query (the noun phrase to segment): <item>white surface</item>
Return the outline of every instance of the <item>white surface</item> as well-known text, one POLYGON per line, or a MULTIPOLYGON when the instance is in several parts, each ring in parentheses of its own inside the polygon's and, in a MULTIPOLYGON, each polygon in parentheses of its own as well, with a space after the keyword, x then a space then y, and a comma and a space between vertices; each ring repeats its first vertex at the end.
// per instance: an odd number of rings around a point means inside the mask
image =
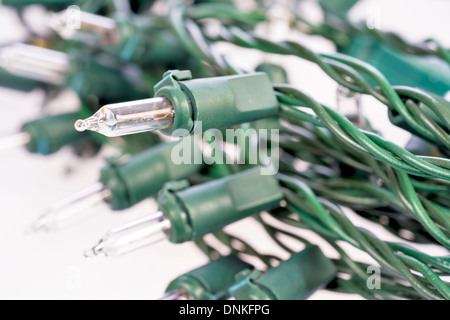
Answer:
MULTIPOLYGON (((161 296, 168 282, 180 274, 206 263, 206 259, 193 244, 174 245, 162 243, 122 258, 87 260, 83 258, 82 252, 92 245, 110 228, 154 211, 154 203, 148 201, 120 215, 110 214, 105 208, 86 221, 56 234, 43 234, 28 236, 24 234, 26 227, 53 202, 80 189, 96 180, 103 161, 101 156, 88 160, 77 159, 67 149, 49 157, 31 155, 22 150, 15 150, 0 156, 0 299, 153 299, 161 296)), ((368 6, 377 5, 380 9, 383 27, 401 32, 416 41, 431 36, 443 41, 444 45, 450 46, 446 32, 449 28, 449 2, 444 0, 425 1, 364 1, 351 15, 355 17, 365 17, 368 6)), ((334 106, 336 85, 314 65, 295 58, 282 58, 264 55, 264 60, 281 62, 290 68, 291 81, 309 92, 317 99, 334 106)), ((1 89, 0 94, 0 107, 2 111, 2 125, 0 129, 0 137, 17 132, 21 123, 39 116, 38 104, 42 97, 38 92, 24 95, 1 89)), ((376 127, 384 130, 386 135, 402 144, 409 136, 400 130, 387 129, 385 108, 370 98, 364 98, 364 109, 376 127)), ((249 241, 264 252, 274 252, 274 247, 263 234, 259 226, 248 219, 230 227, 231 231, 249 241)), ((20 28, 12 27, 12 12, 1 9, 0 17, 0 43, 24 36, 20 28)), ((249 51, 223 48, 231 53, 242 67, 249 68, 260 62, 260 56, 247 55, 249 51)), ((330 44, 320 39, 301 36, 302 40, 318 51, 332 51, 330 44)), ((348 295, 334 295, 327 292, 319 292, 312 298, 356 298, 348 295)), ((363 220, 356 219, 358 225, 367 227, 363 220)), ((323 243, 322 248, 330 253, 330 247, 323 243)), ((370 225, 370 230, 380 230, 379 226, 370 225)))

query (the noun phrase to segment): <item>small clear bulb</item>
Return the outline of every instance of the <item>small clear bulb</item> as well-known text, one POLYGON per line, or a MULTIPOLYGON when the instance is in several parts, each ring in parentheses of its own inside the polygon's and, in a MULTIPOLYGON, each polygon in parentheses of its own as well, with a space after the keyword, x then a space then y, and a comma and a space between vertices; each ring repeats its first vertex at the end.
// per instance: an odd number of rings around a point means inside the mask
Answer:
POLYGON ((172 124, 174 120, 174 110, 170 101, 164 97, 154 98, 122 103, 107 105, 103 107, 90 118, 83 120, 78 120, 75 124, 75 130, 82 132, 88 130, 94 131, 102 134, 108 137, 114 137, 169 128, 172 124))
POLYGON ((30 233, 41 231, 54 231, 62 228, 71 223, 73 219, 77 217, 82 213, 90 212, 91 209, 101 203, 103 203, 111 197, 110 191, 101 183, 97 183, 67 198, 57 202, 52 205, 47 212, 37 219, 31 226, 29 230, 30 233))
POLYGON ((100 39, 100 43, 107 46, 116 44, 120 38, 119 30, 115 21, 111 18, 98 15, 78 10, 74 8, 71 10, 65 10, 59 13, 51 13, 49 21, 50 27, 58 33, 62 38, 78 40, 90 44, 97 44, 100 39))
POLYGON ((166 218, 162 212, 159 211, 149 216, 147 216, 111 230, 100 240, 98 244, 91 249, 85 251, 85 257, 89 258, 97 256, 103 256, 107 257, 123 255, 153 244, 162 240, 167 239, 165 232, 171 229, 171 222, 166 218))
POLYGON ((26 132, 22 132, 11 136, 1 138, 0 141, 0 152, 8 151, 9 150, 18 147, 24 146, 30 143, 31 139, 31 136, 26 132))
POLYGON ((0 67, 13 74, 23 77, 56 85, 60 85, 64 84, 67 74, 71 71, 70 58, 67 54, 57 51, 25 44, 14 44, 0 49, 0 67))

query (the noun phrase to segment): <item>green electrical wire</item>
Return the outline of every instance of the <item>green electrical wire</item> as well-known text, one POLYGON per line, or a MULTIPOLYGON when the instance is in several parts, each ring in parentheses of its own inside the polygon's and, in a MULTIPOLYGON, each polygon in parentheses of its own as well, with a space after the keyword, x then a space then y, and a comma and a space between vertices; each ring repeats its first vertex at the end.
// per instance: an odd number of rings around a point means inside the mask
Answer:
MULTIPOLYGON (((339 208, 326 201, 320 201, 314 194, 311 189, 297 179, 281 175, 280 179, 291 188, 301 193, 302 197, 305 197, 303 201, 291 191, 287 191, 286 196, 292 210, 300 215, 301 219, 310 214, 317 217, 322 225, 341 239, 367 252, 383 267, 391 273, 407 281, 421 294, 426 298, 435 299, 450 298, 450 288, 438 277, 434 277, 435 272, 428 268, 424 269, 422 265, 417 265, 411 266, 418 272, 422 271, 426 273, 426 281, 422 278, 418 278, 402 260, 400 256, 404 256, 406 253, 397 253, 386 243, 373 236, 367 231, 360 228, 356 228, 339 208), (430 287, 439 288, 441 294, 436 294, 430 287)), ((311 220, 307 219, 303 222, 317 230, 317 227, 311 225, 311 220)))
MULTIPOLYGON (((422 297, 413 289, 398 282, 400 280, 387 274, 381 274, 380 284, 382 288, 375 290, 369 290, 366 283, 368 275, 365 271, 370 265, 352 260, 334 239, 321 235, 325 240, 329 241, 332 246, 340 255, 340 259, 335 259, 333 260, 338 270, 337 281, 339 287, 335 291, 347 293, 356 293, 367 299, 419 299, 422 297), (339 274, 347 274, 352 276, 350 280, 341 278, 343 277, 339 274)), ((306 227, 298 221, 288 217, 289 214, 272 213, 272 216, 282 222, 295 227, 304 228, 306 227)), ((294 236, 293 240, 298 236, 294 236)))
MULTIPOLYGON (((378 187, 370 182, 346 179, 328 177, 325 179, 318 177, 314 177, 310 184, 313 189, 326 195, 333 200, 338 201, 347 205, 350 204, 354 207, 369 206, 377 206, 389 204, 397 210, 408 213, 415 217, 415 213, 409 205, 403 204, 401 195, 396 195, 395 192, 398 188, 393 188, 392 185, 395 179, 385 179, 386 183, 384 187, 378 187), (391 191, 385 188, 388 187, 391 191)), ((428 200, 424 196, 420 196, 422 202, 426 205, 429 212, 433 214, 438 221, 445 226, 447 230, 449 229, 448 220, 448 213, 445 212, 446 208, 441 208, 438 204, 428 200)), ((303 148, 309 141, 302 140, 294 145, 294 149, 303 150, 303 148)), ((330 151, 332 146, 324 147, 317 143, 317 140, 311 140, 310 143, 322 148, 318 149, 330 151)), ((446 186, 440 186, 438 191, 448 192, 450 189, 446 186)), ((415 188, 411 180, 408 181, 409 187, 415 188)), ((296 172, 291 165, 291 172, 296 172)), ((336 154, 330 152, 332 157, 336 154)), ((359 158, 361 162, 365 158, 359 158)), ((298 156, 303 159, 302 155, 298 156)), ((381 177, 386 176, 384 173, 381 177)), ((415 190, 412 192, 415 194, 415 190)))
MULTIPOLYGON (((324 125, 337 137, 353 149, 362 153, 369 154, 378 159, 385 162, 394 167, 414 175, 428 177, 432 176, 445 179, 450 181, 450 170, 447 169, 450 163, 448 159, 438 158, 446 167, 437 166, 428 161, 428 158, 423 159, 410 153, 404 149, 384 139, 378 135, 373 133, 358 129, 346 118, 335 111, 318 103, 306 94, 295 88, 289 85, 279 85, 275 87, 282 95, 279 95, 280 102, 286 105, 302 106, 311 108, 316 114, 320 121, 314 121, 316 125, 324 125)), ((301 111, 290 106, 281 106, 281 112, 287 113, 291 116, 298 117, 299 120, 306 120, 301 111)))
MULTIPOLYGON (((427 138, 435 142, 442 142, 446 148, 450 148, 450 138, 448 134, 443 137, 440 135, 435 136, 434 132, 449 131, 450 127, 447 126, 441 127, 436 123, 424 123, 422 119, 416 119, 411 113, 411 105, 407 106, 403 101, 402 91, 397 92, 380 72, 368 64, 357 59, 340 54, 317 54, 307 48, 299 43, 291 41, 279 42, 274 42, 262 37, 250 34, 236 27, 223 28, 221 35, 214 38, 210 37, 215 41, 226 41, 242 47, 257 49, 264 52, 286 55, 294 55, 317 64, 321 68, 332 78, 340 84, 353 91, 371 95, 387 106, 391 110, 397 112, 414 131, 427 138), (369 80, 374 82, 376 86, 372 85, 369 80), (430 125, 434 131, 428 130, 430 125)), ((433 115, 442 120, 448 123, 448 118, 442 117, 439 111, 444 108, 441 104, 430 95, 424 91, 410 88, 415 90, 417 101, 421 102, 435 112, 433 115)))
MULTIPOLYGON (((357 180, 333 178, 328 181, 325 179, 314 179, 306 178, 309 182, 310 187, 317 193, 335 202, 351 208, 358 213, 364 212, 370 215, 362 215, 375 222, 379 223, 380 216, 387 217, 391 220, 395 220, 397 224, 396 228, 392 227, 391 223, 381 225, 391 233, 398 233, 397 236, 403 238, 401 231, 404 229, 409 230, 416 235, 417 233, 424 234, 425 230, 417 218, 413 215, 411 208, 403 206, 399 199, 394 193, 381 187, 375 186, 369 182, 357 180), (377 213, 378 208, 385 206, 392 207, 394 211, 377 213), (373 211, 377 212, 376 215, 373 211)), ((431 214, 427 207, 428 212, 433 219, 433 223, 441 229, 440 225, 447 227, 442 221, 431 214)), ((423 242, 429 243, 432 240, 428 237, 423 242)), ((287 172, 283 168, 282 172, 287 172)))

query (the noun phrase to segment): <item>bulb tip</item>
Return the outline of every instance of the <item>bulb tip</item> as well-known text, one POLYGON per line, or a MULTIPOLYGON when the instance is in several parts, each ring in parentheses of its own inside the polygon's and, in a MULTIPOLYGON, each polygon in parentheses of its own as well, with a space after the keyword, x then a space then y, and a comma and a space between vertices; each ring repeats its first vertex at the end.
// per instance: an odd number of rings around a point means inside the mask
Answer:
POLYGON ((92 247, 91 249, 89 249, 85 250, 83 254, 86 259, 90 259, 96 256, 95 252, 94 251, 92 247))
POLYGON ((46 231, 47 230, 46 223, 42 220, 44 219, 40 218, 34 222, 25 230, 25 234, 28 235, 30 235, 38 233, 42 231, 46 231))
POLYGON ((84 251, 84 257, 88 259, 89 259, 101 256, 105 257, 107 256, 103 250, 103 240, 101 240, 98 244, 91 248, 84 251))
POLYGON ((87 130, 88 124, 87 126, 87 121, 85 120, 79 119, 81 120, 76 121, 75 126, 74 124, 75 129, 79 132, 83 132, 87 130))

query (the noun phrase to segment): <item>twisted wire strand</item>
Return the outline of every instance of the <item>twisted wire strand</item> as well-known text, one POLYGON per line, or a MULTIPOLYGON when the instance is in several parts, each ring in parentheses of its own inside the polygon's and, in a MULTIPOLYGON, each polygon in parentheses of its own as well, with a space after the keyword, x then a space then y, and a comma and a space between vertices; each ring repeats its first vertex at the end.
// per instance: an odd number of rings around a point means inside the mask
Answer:
MULTIPOLYGON (((428 223, 428 229, 423 227, 423 221, 416 217, 416 213, 409 207, 404 206, 400 199, 392 192, 381 187, 377 187, 370 183, 362 181, 339 179, 334 179, 331 181, 324 181, 310 182, 309 184, 312 189, 319 194, 324 196, 329 199, 343 205, 348 206, 354 210, 359 211, 364 211, 368 208, 378 208, 384 206, 388 206, 393 207, 395 211, 389 214, 383 213, 383 215, 396 220, 400 227, 395 230, 399 232, 403 229, 409 230, 413 232, 432 229, 434 234, 438 230, 444 229, 441 231, 448 237, 447 226, 443 227, 439 225, 440 220, 436 221, 435 216, 428 216, 427 211, 420 211, 421 215, 425 216, 424 220, 428 223), (413 223, 416 221, 420 224, 413 223)), ((389 225, 383 225, 388 231, 393 232, 389 225)), ((372 220, 379 222, 379 217, 375 215, 372 220)))
POLYGON ((327 127, 336 137, 354 150, 361 153, 368 154, 388 164, 393 167, 413 175, 428 177, 435 177, 450 180, 450 160, 438 157, 441 166, 436 165, 429 161, 430 158, 423 158, 412 154, 403 148, 389 141, 374 133, 359 129, 352 124, 348 119, 332 109, 318 103, 308 95, 290 85, 276 85, 275 88, 280 94, 278 96, 280 102, 284 104, 281 108, 281 112, 297 118, 304 121, 310 121, 314 119, 313 124, 327 127), (291 106, 301 106, 310 108, 315 112, 316 116, 307 114, 291 106))
POLYGON ((432 112, 432 116, 426 115, 418 119, 412 114, 414 106, 405 104, 404 99, 409 99, 404 86, 398 93, 378 70, 366 63, 360 60, 340 54, 317 54, 298 42, 289 41, 275 42, 260 36, 254 35, 235 27, 223 28, 221 34, 217 36, 209 36, 212 41, 226 41, 242 47, 257 49, 263 52, 286 55, 293 55, 317 64, 322 70, 338 83, 353 91, 371 95, 387 106, 391 110, 399 114, 413 132, 437 143, 443 144, 446 149, 450 148, 450 141, 448 121, 448 116, 443 116, 439 110, 447 108, 435 98, 423 90, 408 88, 410 92, 414 91, 416 99, 420 103, 414 105, 424 113, 423 106, 428 107, 432 112), (436 122, 437 120, 442 121, 442 124, 436 122))
MULTIPOLYGON (((337 289, 329 287, 326 289, 344 293, 356 293, 367 299, 397 299, 395 300, 420 299, 424 298, 417 291, 401 282, 401 280, 386 273, 380 274, 380 287, 375 290, 370 290, 367 285, 368 276, 367 269, 372 265, 355 261, 341 248, 340 244, 333 239, 317 234, 323 239, 327 241, 340 255, 340 259, 332 259, 338 271, 336 281, 338 285, 337 289), (343 277, 342 274, 350 275, 352 278, 343 277)), ((306 227, 302 222, 289 217, 290 212, 285 209, 283 210, 277 210, 271 213, 273 217, 281 222, 295 227, 304 229, 306 227)))
MULTIPOLYGON (((422 298, 418 293, 411 288, 402 284, 398 283, 398 279, 392 277, 386 274, 382 274, 380 281, 382 288, 375 290, 369 290, 367 286, 367 282, 368 275, 365 271, 369 265, 355 261, 349 257, 343 249, 336 243, 331 240, 330 245, 340 254, 340 259, 332 259, 337 269, 336 281, 338 285, 337 289, 329 287, 326 289, 346 293, 356 293, 367 299, 410 299, 414 297, 415 299, 422 298), (343 274, 351 275, 351 279, 344 279, 343 274)), ((281 232, 290 238, 305 244, 304 239, 295 234, 286 233, 278 228, 266 222, 260 218, 260 222, 273 238, 273 233, 281 232)), ((287 251, 294 255, 294 250, 290 249, 284 244, 282 240, 278 240, 278 244, 287 251)), ((290 223, 285 221, 279 216, 273 216, 277 219, 288 224, 297 227, 297 221, 293 220, 290 223)), ((284 217, 289 220, 290 218, 284 217)), ((272 215, 276 214, 272 212, 272 215)))
MULTIPOLYGON (((404 252, 401 244, 397 244, 396 251, 389 244, 377 238, 364 229, 355 227, 340 209, 340 208, 325 200, 320 200, 308 186, 300 180, 287 176, 279 175, 280 180, 290 189, 285 191, 286 197, 289 204, 288 208, 299 215, 303 222, 309 226, 312 230, 317 231, 327 237, 346 241, 354 246, 363 250, 370 254, 381 266, 394 275, 409 282, 413 288, 426 298, 433 299, 450 299, 450 289, 446 283, 428 266, 424 263, 417 263, 418 259, 408 255, 404 252), (421 276, 417 276, 415 272, 419 272, 421 276)), ((441 263, 443 260, 446 267, 438 266, 439 263, 433 262, 433 267, 448 274, 449 261, 444 258, 438 258, 441 263)), ((436 259, 429 256, 430 262, 436 259)))
MULTIPOLYGON (((301 158, 306 157, 311 153, 318 156, 313 163, 322 164, 330 167, 330 159, 336 162, 342 162, 359 170, 368 174, 376 174, 387 186, 390 183, 384 169, 373 159, 349 148, 348 146, 331 134, 331 132, 325 129, 319 118, 309 115, 306 121, 299 120, 296 116, 302 117, 303 115, 298 109, 286 111, 289 112, 280 115, 288 120, 288 124, 281 122, 280 131, 282 135, 287 135, 290 139, 285 139, 280 143, 288 150, 295 151, 301 158), (295 113, 295 117, 289 115, 295 113), (329 161, 324 163, 325 159, 329 161), (329 158, 324 157, 325 155, 329 158)), ((449 192, 450 184, 447 180, 432 178, 417 180, 412 180, 415 188, 424 192, 437 194, 449 192)))
MULTIPOLYGON (((278 85, 277 90, 292 97, 299 97, 299 104, 311 107, 320 119, 335 136, 345 142, 356 151, 371 155, 382 161, 386 162, 393 167, 414 175, 423 176, 423 170, 417 175, 417 169, 422 170, 426 168, 427 174, 431 174, 434 169, 439 168, 440 173, 433 176, 443 177, 442 173, 449 170, 428 163, 420 158, 413 155, 402 148, 370 132, 366 132, 357 128, 346 118, 329 108, 327 108, 314 101, 312 98, 289 85, 278 85), (432 170, 426 167, 432 165, 432 170), (341 127, 337 126, 338 122, 341 127)), ((404 204, 407 208, 411 205, 412 210, 410 210, 432 236, 438 241, 448 247, 450 247, 450 238, 432 221, 422 203, 418 198, 409 176, 399 170, 399 181, 402 185, 401 192, 399 192, 400 199, 405 199, 404 204)), ((299 111, 290 107, 291 115, 299 111)), ((284 103, 293 101, 285 101, 285 99, 281 99, 284 103)), ((385 179, 388 181, 393 179, 385 179)))
MULTIPOLYGON (((385 205, 390 205, 397 211, 409 214, 412 217, 421 222, 422 225, 427 225, 427 230, 433 230, 434 235, 440 232, 436 230, 442 229, 448 237, 448 230, 450 230, 449 215, 448 209, 444 207, 420 194, 415 201, 422 204, 419 215, 413 208, 407 200, 410 194, 416 195, 417 191, 413 181, 407 176, 403 177, 404 186, 407 190, 400 190, 397 179, 387 178, 383 178, 384 186, 377 186, 370 182, 361 180, 336 178, 332 176, 323 178, 324 177, 313 176, 309 185, 316 191, 336 201, 355 208, 379 207, 385 205), (431 218, 434 220, 431 224, 431 218)), ((313 147, 316 146, 316 150, 322 150, 321 155, 328 153, 334 157, 336 153, 340 155, 343 153, 330 152, 337 143, 331 143, 327 146, 321 145, 319 136, 314 139, 308 140, 303 139, 288 146, 292 150, 301 150, 310 143, 311 147, 306 152, 315 152, 313 147)), ((433 191, 448 193, 450 190, 449 186, 441 185, 437 186, 426 182, 422 182, 421 186, 433 191)), ((363 165, 362 170, 372 173, 373 164, 369 162, 365 163, 366 157, 361 157, 357 160, 363 165)), ((289 171, 298 175, 302 175, 292 165, 285 163, 289 171)), ((292 135, 299 137, 301 132, 288 131, 292 135)), ((302 151, 298 158, 304 159, 302 151)), ((439 233, 438 238, 443 237, 442 233, 439 233)), ((340 160, 346 161, 346 158, 341 157, 340 160)), ((287 147, 282 142, 281 147, 287 147)), ((384 173, 378 177, 387 176, 384 173)), ((333 175, 338 176, 339 172, 333 175)))

